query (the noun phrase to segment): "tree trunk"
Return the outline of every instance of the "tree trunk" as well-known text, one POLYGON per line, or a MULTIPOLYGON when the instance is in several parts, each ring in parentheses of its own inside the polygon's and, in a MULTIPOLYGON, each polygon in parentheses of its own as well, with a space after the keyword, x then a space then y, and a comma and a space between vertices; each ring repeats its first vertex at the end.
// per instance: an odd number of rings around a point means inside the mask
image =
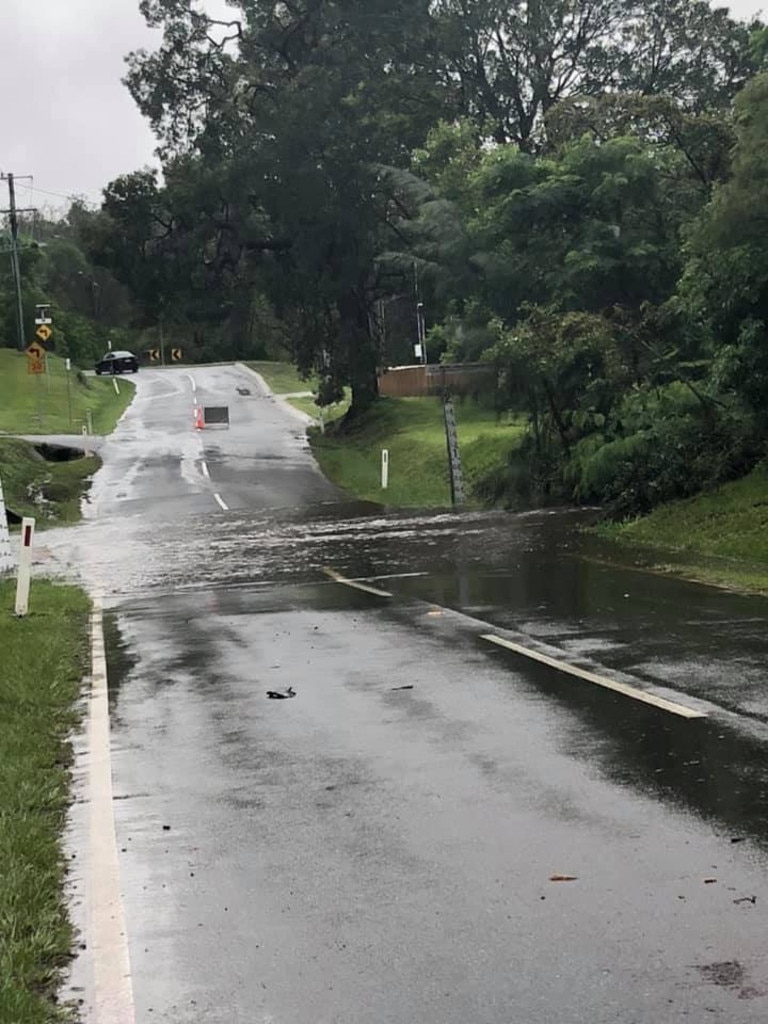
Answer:
POLYGON ((367 410, 378 397, 376 344, 371 336, 368 312, 358 293, 352 290, 344 295, 339 303, 340 324, 339 329, 344 350, 347 355, 352 393, 352 399, 350 408, 345 419, 351 422, 367 410))

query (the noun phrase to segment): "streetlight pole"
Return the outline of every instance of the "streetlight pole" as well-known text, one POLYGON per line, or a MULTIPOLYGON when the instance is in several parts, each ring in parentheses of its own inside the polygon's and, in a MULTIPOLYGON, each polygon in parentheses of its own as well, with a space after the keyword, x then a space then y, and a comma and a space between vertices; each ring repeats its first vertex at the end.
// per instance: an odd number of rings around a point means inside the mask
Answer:
POLYGON ((427 365, 426 333, 425 326, 425 319, 424 306, 423 302, 417 302, 417 326, 418 342, 420 347, 423 363, 427 365))
POLYGON ((419 293, 418 270, 415 260, 413 265, 414 273, 414 292, 416 303, 417 346, 417 349, 422 362, 426 366, 427 361, 424 305, 420 298, 419 293))

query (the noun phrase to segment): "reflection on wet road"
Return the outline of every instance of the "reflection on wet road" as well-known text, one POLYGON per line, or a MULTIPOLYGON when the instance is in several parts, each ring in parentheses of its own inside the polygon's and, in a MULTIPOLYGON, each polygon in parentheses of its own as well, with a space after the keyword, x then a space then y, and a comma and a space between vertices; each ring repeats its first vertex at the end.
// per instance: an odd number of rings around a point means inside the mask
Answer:
POLYGON ((765 680, 767 602, 608 565, 577 514, 395 513, 345 500, 317 473, 299 425, 243 371, 219 367, 143 374, 137 401, 107 447, 88 520, 74 532, 46 534, 45 560, 68 575, 81 574, 106 600, 118 834, 138 1019, 219 1022, 553 1022, 764 1021, 768 1012, 768 964, 764 917, 768 844, 768 699, 765 680), (490 629, 502 630, 576 662, 707 708, 708 718, 690 722, 483 644, 479 636, 490 629), (193 431, 191 380, 198 400, 231 404, 231 431, 193 431), (380 580, 390 599, 351 590, 327 579, 328 566, 353 579, 380 580), (265 693, 291 685, 297 699, 270 702, 265 693), (578 876, 573 882, 551 882, 553 872, 578 876))

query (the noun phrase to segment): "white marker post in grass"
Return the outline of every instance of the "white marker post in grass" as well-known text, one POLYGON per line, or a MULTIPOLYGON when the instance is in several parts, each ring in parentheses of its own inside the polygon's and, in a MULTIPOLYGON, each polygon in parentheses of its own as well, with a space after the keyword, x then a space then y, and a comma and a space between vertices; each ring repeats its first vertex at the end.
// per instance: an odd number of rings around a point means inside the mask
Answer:
POLYGON ((16 617, 24 617, 28 611, 31 572, 32 552, 32 543, 35 525, 35 519, 30 517, 23 517, 21 531, 21 543, 18 572, 15 608, 16 617))
POLYGON ((381 489, 388 489, 389 469, 389 453, 387 449, 383 449, 381 452, 381 489))

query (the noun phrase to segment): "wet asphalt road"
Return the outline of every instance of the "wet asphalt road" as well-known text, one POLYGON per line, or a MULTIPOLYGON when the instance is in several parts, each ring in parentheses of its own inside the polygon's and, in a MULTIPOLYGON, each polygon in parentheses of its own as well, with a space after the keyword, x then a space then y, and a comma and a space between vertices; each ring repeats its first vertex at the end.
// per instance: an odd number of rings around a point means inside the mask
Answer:
POLYGON ((118 841, 138 1020, 251 1024, 411 1024, 753 1022, 768 1020, 767 854, 768 850, 768 706, 765 666, 767 602, 608 565, 602 547, 579 532, 580 515, 399 514, 346 500, 316 470, 299 424, 242 369, 213 367, 140 373, 138 398, 108 443, 85 524, 73 531, 47 533, 42 558, 54 569, 83 576, 104 597, 110 673, 118 841), (492 628, 708 711, 707 719, 687 721, 495 649, 479 638, 492 628), (231 406, 230 430, 192 430, 194 401, 231 406), (326 566, 387 589, 391 599, 351 590, 324 577, 326 566), (268 701, 266 689, 296 688, 295 700, 268 701), (574 881, 550 882, 553 872, 577 876, 574 881))

